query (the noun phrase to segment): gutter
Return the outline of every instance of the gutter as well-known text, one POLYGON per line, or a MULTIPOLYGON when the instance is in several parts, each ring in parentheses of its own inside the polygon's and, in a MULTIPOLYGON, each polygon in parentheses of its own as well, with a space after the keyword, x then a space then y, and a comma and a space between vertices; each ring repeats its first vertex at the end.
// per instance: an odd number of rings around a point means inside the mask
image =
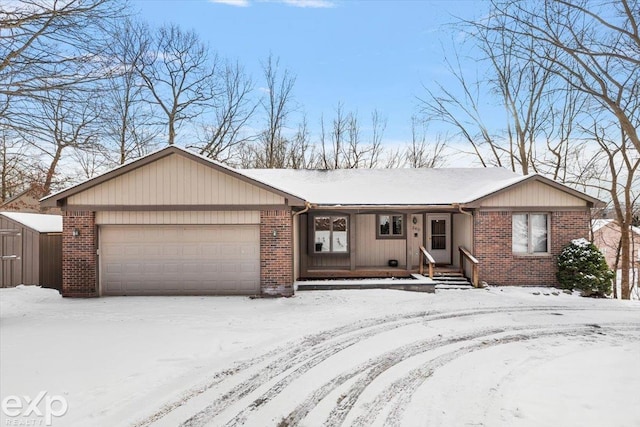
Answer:
POLYGON ((317 205, 315 204, 311 206, 315 209, 328 210, 354 210, 366 212, 371 212, 378 211, 382 209, 392 209, 400 211, 404 210, 429 211, 441 211, 446 212, 456 208, 456 205, 376 205, 341 205, 343 204, 335 205, 317 205))

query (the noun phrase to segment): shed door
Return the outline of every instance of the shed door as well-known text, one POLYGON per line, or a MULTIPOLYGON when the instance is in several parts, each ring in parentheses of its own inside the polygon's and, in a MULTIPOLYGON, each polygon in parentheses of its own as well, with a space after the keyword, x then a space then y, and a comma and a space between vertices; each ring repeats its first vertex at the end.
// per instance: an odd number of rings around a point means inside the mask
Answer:
POLYGON ((102 295, 154 295, 209 294, 255 294, 259 292, 260 269, 259 225, 228 225, 186 226, 137 225, 125 226, 106 225, 100 227, 100 274, 102 295))

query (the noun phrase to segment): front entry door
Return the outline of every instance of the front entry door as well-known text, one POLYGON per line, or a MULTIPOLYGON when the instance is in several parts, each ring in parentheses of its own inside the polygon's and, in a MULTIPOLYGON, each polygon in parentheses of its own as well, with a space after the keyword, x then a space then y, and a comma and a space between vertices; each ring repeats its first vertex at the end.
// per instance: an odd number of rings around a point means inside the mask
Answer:
POLYGON ((447 213, 443 214, 426 214, 426 249, 433 257, 437 264, 451 264, 451 215, 447 213))

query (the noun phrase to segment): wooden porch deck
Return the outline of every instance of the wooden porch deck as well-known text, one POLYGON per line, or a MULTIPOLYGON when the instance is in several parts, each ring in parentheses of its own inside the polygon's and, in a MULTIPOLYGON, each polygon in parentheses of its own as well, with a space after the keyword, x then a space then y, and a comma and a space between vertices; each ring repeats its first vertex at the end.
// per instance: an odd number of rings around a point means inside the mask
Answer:
MULTIPOLYGON (((381 278, 409 278, 414 274, 419 273, 419 268, 409 269, 401 265, 397 267, 358 267, 354 270, 346 269, 314 269, 308 270, 299 280, 316 279, 328 279, 381 278)), ((460 269, 452 265, 436 265, 434 272, 434 276, 443 276, 456 275, 460 273, 460 269)))

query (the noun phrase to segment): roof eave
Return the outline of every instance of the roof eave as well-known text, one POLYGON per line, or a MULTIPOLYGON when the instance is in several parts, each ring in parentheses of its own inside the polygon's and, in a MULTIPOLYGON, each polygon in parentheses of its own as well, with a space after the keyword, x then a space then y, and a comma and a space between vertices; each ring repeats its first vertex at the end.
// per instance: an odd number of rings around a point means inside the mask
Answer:
POLYGON ((379 209, 389 210, 458 210, 458 203, 446 204, 366 204, 344 204, 320 203, 316 204, 312 203, 312 210, 381 210, 379 209))

